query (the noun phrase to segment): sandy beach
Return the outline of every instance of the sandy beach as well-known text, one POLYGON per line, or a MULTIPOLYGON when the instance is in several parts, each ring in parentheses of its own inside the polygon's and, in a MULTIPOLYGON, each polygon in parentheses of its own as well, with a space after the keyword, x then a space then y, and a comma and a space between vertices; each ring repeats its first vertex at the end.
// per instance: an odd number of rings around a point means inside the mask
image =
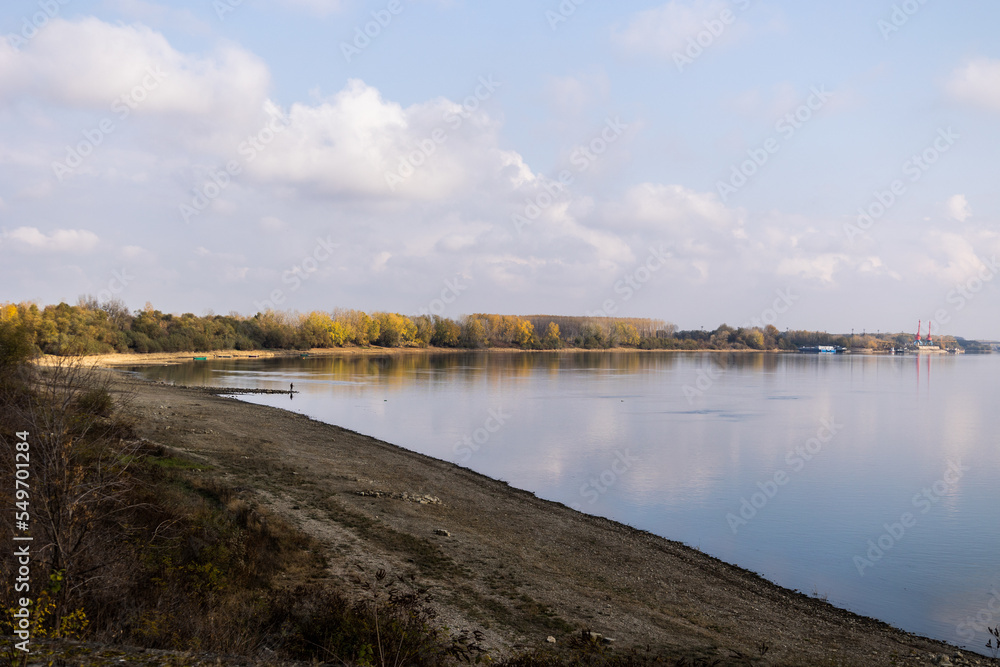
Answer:
MULTIPOLYGON (((623 347, 594 349, 570 348, 561 348, 553 350, 527 350, 516 348, 488 348, 482 349, 427 347, 372 347, 315 348, 308 350, 261 350, 243 351, 231 350, 207 352, 131 353, 117 353, 90 355, 80 358, 85 364, 105 368, 116 368, 138 366, 159 366, 189 363, 197 359, 213 360, 228 359, 252 359, 339 356, 386 356, 434 354, 462 354, 487 352, 491 354, 526 354, 593 353, 652 354, 695 352, 708 352, 720 354, 751 354, 765 352, 776 354, 787 353, 782 351, 738 350, 693 350, 659 349, 647 350, 623 347)), ((57 363, 64 357, 44 355, 35 362, 45 367, 57 363)))
MULTIPOLYGON (((211 466, 226 483, 319 540, 327 550, 330 576, 350 581, 357 577, 358 565, 410 577, 432 591, 441 622, 452 629, 483 630, 491 653, 498 656, 563 643, 584 629, 602 634, 616 650, 651 647, 684 657, 720 658, 725 664, 765 653, 767 665, 926 665, 937 654, 955 655, 956 647, 918 637, 777 586, 752 573, 675 542, 604 519, 585 515, 447 462, 417 454, 385 442, 283 410, 244 403, 196 389, 167 386, 120 375, 117 386, 132 394, 142 436, 211 466)), ((969 654, 969 664, 988 663, 982 656, 969 654)))
MULTIPOLYGON (((449 348, 415 348, 345 347, 343 348, 322 348, 307 350, 231 350, 207 352, 174 352, 141 354, 137 353, 117 353, 90 355, 80 358, 85 364, 106 368, 116 368, 134 366, 159 366, 189 363, 198 358, 203 358, 207 360, 235 359, 295 358, 305 356, 337 356, 423 354, 432 351, 438 353, 452 353, 465 352, 469 350, 449 348)), ((45 366, 54 364, 67 357, 46 355, 39 358, 36 363, 45 366)), ((522 352, 514 349, 509 352, 522 352)))

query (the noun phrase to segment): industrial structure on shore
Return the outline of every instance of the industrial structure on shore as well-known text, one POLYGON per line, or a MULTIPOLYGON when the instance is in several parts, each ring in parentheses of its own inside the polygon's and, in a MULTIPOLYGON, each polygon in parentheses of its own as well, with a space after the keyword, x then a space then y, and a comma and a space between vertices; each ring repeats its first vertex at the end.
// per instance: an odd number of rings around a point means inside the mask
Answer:
POLYGON ((929 320, 926 339, 921 338, 922 321, 918 321, 918 329, 914 345, 914 350, 919 354, 926 354, 947 353, 945 349, 933 342, 931 331, 931 323, 929 320))
MULTIPOLYGON (((841 345, 818 345, 800 346, 797 351, 804 354, 842 354, 846 353, 873 354, 883 353, 896 354, 914 353, 921 354, 960 354, 966 351, 953 340, 947 336, 942 344, 934 340, 931 330, 931 321, 928 324, 926 337, 922 334, 923 324, 920 319, 915 339, 907 343, 905 334, 900 336, 894 335, 888 338, 882 338, 872 341, 862 334, 865 346, 849 347, 841 345)), ((846 334, 839 339, 847 341, 846 334)), ((851 341, 855 340, 852 330, 851 341)))

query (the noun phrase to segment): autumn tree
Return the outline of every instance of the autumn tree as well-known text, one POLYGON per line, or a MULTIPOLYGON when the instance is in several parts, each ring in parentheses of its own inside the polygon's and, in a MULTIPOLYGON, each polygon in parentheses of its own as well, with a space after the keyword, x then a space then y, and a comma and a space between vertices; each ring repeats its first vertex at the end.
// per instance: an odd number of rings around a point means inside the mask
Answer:
POLYGON ((513 322, 511 324, 512 331, 511 338, 511 342, 516 345, 523 348, 531 345, 535 338, 534 328, 532 324, 529 320, 517 318, 512 318, 513 322))
POLYGON ((439 347, 458 347, 462 336, 462 326, 453 320, 435 315, 433 318, 433 330, 430 344, 439 347))
POLYGON ((549 322, 542 343, 543 347, 550 349, 557 349, 562 346, 562 341, 560 337, 560 333, 559 326, 553 322, 549 322))
POLYGON ((374 343, 386 347, 397 347, 408 344, 413 343, 417 330, 416 326, 410 318, 396 313, 379 312, 374 315, 374 319, 379 323, 379 334, 374 343))
POLYGON ((742 337, 743 342, 751 349, 760 350, 765 349, 765 336, 759 329, 755 328, 746 331, 742 337))
POLYGON ((612 345, 631 347, 637 346, 640 340, 640 336, 634 325, 628 322, 616 321, 612 325, 612 333, 609 339, 613 341, 612 345))
POLYGON ((303 348, 326 348, 335 347, 342 343, 342 336, 340 344, 335 340, 333 333, 336 327, 339 332, 340 328, 328 314, 314 311, 302 318, 298 325, 298 338, 303 348))
POLYGON ((13 304, 2 304, 0 308, 0 373, 7 371, 25 362, 35 355, 34 334, 28 321, 22 315, 22 309, 13 304))
POLYGON ((354 310, 336 310, 332 318, 342 326, 346 337, 345 341, 363 347, 373 344, 380 336, 380 326, 378 321, 362 311, 354 310))
POLYGON ((474 348, 484 347, 487 343, 486 328, 482 320, 474 315, 466 318, 462 326, 461 343, 463 347, 474 348))
POLYGON ((421 315, 410 318, 415 328, 415 332, 413 340, 415 344, 421 347, 426 347, 431 344, 435 329, 433 317, 427 315, 421 315))
POLYGON ((718 349, 727 349, 731 343, 735 341, 735 330, 727 325, 721 324, 711 336, 710 341, 713 346, 718 349))

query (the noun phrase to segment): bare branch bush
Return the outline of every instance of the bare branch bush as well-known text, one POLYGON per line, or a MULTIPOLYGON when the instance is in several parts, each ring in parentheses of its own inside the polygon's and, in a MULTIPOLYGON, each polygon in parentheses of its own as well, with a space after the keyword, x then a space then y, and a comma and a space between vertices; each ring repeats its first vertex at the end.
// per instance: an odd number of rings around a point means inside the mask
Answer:
MULTIPOLYGON (((0 398, 3 427, 0 431, 0 470, 11 475, 14 468, 14 432, 27 432, 30 445, 30 533, 33 537, 32 592, 36 594, 54 580, 59 586, 50 592, 57 606, 50 620, 56 634, 83 587, 100 578, 114 561, 121 532, 107 527, 125 516, 134 480, 127 473, 141 443, 135 439, 124 409, 128 397, 114 401, 110 375, 78 359, 60 358, 47 368, 23 366, 16 370, 21 381, 12 383, 0 398)), ((0 512, 0 528, 8 535, 13 529, 13 512, 0 512)))

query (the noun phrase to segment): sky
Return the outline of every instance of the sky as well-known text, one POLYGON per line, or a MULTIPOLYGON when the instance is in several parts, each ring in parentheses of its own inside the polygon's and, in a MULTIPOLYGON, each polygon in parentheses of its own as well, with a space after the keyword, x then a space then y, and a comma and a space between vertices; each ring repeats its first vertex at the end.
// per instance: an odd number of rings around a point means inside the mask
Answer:
POLYGON ((199 0, 159 3, 146 0, 11 0, 0 9, 0 211, 0 302, 75 303, 82 294, 180 314, 355 309, 458 317, 476 312, 653 317, 690 329, 760 324, 835 332, 912 331, 932 320, 933 332, 999 340, 1000 188, 994 186, 1000 135, 1000 4, 986 0, 843 0, 833 3, 751 0, 681 0, 613 3, 594 0, 199 0))

